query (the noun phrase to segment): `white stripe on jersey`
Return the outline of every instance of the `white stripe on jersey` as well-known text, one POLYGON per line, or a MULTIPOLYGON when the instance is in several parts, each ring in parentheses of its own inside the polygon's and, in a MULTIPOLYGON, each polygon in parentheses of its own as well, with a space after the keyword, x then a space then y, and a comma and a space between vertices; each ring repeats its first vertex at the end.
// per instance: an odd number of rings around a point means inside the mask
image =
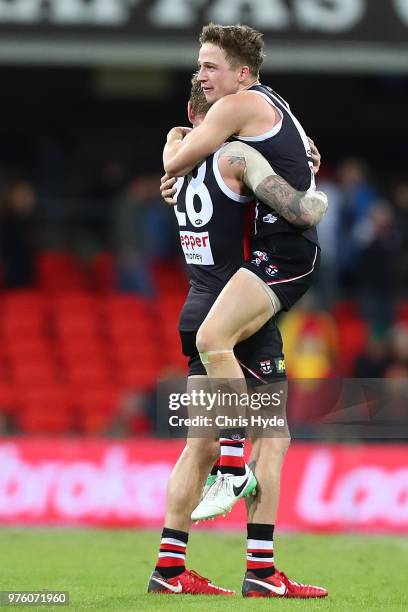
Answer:
POLYGON ((222 147, 216 151, 213 156, 213 170, 214 176, 219 187, 222 192, 228 197, 232 200, 241 203, 247 203, 253 200, 253 196, 243 196, 234 192, 227 186, 222 177, 221 173, 219 169, 218 162, 219 157, 222 147))
POLYGON ((269 131, 257 136, 247 136, 243 137, 239 136, 235 136, 233 137, 243 141, 253 142, 265 140, 274 136, 279 133, 281 129, 283 121, 283 114, 281 110, 275 105, 267 95, 261 92, 254 90, 250 90, 254 93, 260 96, 265 98, 268 103, 274 107, 279 114, 281 118, 279 122, 269 131))
MULTIPOLYGON (((290 109, 289 105, 286 103, 287 107, 286 109, 301 137, 305 150, 306 154, 311 154, 309 141, 303 127, 298 120, 293 114, 290 109)), ((311 168, 311 183, 310 188, 315 189, 316 187, 315 180, 315 176, 311 168)), ((269 91, 270 95, 276 100, 282 104, 282 102, 273 92, 269 91)))

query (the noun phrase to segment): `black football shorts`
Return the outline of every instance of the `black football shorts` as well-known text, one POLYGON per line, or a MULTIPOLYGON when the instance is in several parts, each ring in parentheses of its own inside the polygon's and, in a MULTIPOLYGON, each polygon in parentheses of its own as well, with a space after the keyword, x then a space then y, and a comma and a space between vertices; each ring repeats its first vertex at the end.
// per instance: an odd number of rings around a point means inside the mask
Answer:
POLYGON ((320 265, 320 248, 300 235, 286 233, 288 234, 276 234, 262 238, 255 237, 251 244, 251 258, 241 266, 260 278, 280 299, 283 309, 287 311, 302 297, 315 281, 320 265))

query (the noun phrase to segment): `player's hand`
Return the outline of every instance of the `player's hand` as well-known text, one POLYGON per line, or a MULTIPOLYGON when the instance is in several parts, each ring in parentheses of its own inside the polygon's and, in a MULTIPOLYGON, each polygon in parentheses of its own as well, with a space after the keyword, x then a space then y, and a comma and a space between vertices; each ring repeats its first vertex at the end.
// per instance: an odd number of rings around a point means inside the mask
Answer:
POLYGON ((175 184, 177 179, 175 178, 169 178, 167 174, 164 174, 161 179, 160 189, 161 195, 165 202, 170 205, 175 205, 176 201, 174 197, 176 190, 175 184))
POLYGON ((317 174, 320 168, 321 162, 321 156, 314 142, 311 138, 308 137, 309 144, 310 144, 312 160, 313 160, 313 174, 317 174))
POLYGON ((167 139, 167 141, 170 142, 178 140, 183 140, 187 134, 191 131, 191 127, 178 126, 173 128, 168 132, 167 139))

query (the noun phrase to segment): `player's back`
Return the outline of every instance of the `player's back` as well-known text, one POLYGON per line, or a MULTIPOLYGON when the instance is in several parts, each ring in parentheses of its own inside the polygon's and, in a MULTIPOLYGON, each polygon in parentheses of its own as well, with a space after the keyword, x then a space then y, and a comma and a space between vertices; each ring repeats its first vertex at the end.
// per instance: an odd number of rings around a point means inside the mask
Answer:
POLYGON ((175 212, 178 220, 181 246, 185 256, 191 289, 181 316, 180 329, 196 329, 201 323, 200 319, 205 311, 204 317, 221 290, 242 264, 245 218, 248 206, 244 206, 254 198, 235 194, 225 183, 219 170, 218 161, 220 149, 195 168, 189 176, 178 179, 175 212))

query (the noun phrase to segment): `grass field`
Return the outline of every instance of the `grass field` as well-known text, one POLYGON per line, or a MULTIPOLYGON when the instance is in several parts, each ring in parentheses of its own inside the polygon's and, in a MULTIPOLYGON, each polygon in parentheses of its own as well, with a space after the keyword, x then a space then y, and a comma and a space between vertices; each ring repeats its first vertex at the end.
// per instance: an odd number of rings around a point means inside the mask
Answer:
MULTIPOLYGON (((329 598, 325 600, 245 600, 239 595, 233 598, 213 597, 146 595, 146 583, 156 557, 159 532, 83 530, 41 530, 1 529, 0 534, 0 590, 68 590, 70 594, 70 608, 29 606, 30 609, 121 611, 177 610, 214 612, 236 610, 321 610, 408 611, 408 543, 403 538, 348 536, 283 535, 275 538, 275 558, 279 568, 298 581, 320 584, 329 589, 329 598)), ((236 589, 239 594, 244 564, 245 541, 242 536, 219 533, 194 532, 189 545, 188 566, 221 585, 236 589)))

